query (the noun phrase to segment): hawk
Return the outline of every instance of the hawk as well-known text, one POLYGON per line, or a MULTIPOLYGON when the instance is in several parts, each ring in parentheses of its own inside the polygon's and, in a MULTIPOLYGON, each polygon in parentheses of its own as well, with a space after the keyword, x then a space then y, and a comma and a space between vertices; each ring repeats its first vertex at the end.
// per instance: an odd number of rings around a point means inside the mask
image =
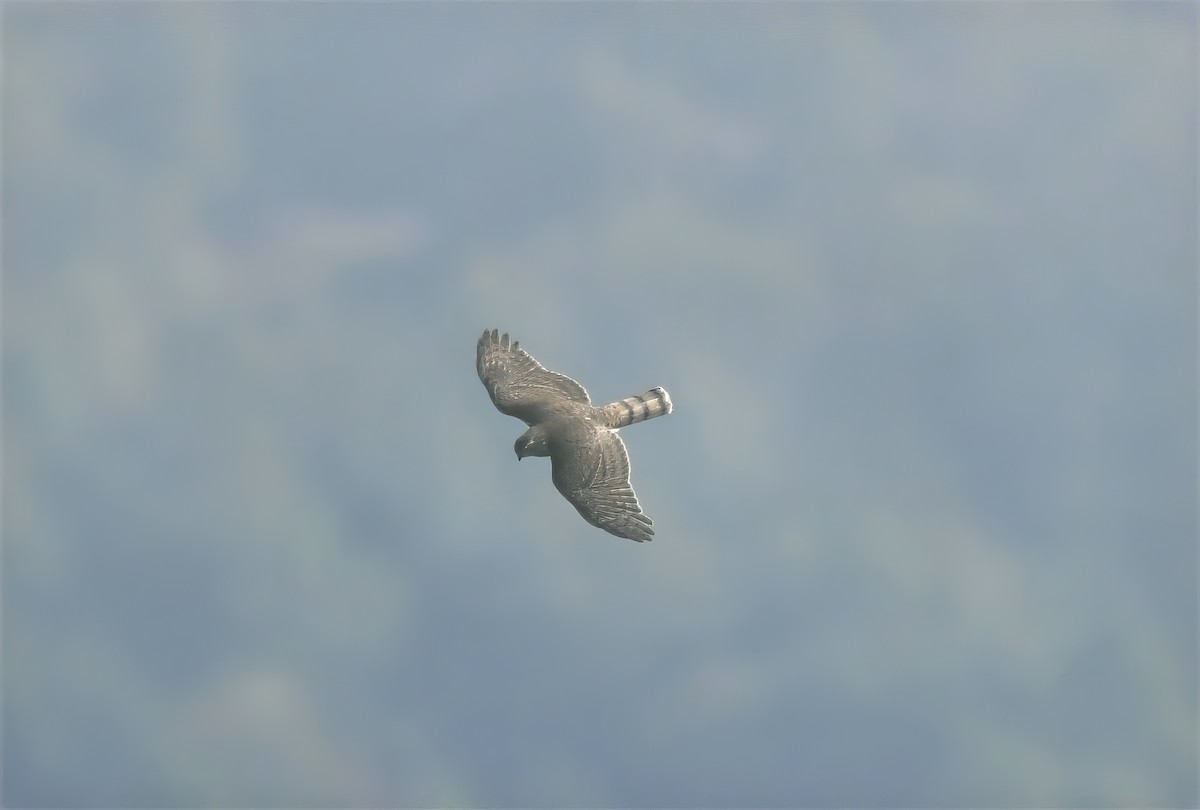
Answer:
POLYGON ((484 332, 477 345, 477 372, 499 412, 522 419, 530 428, 517 439, 514 446, 518 459, 528 456, 547 456, 551 458, 553 484, 588 522, 615 535, 638 542, 649 541, 653 537, 652 520, 643 513, 630 483, 630 465, 625 445, 616 432, 619 428, 672 412, 670 395, 661 387, 597 408, 581 384, 562 374, 547 370, 506 334, 494 329, 484 332))

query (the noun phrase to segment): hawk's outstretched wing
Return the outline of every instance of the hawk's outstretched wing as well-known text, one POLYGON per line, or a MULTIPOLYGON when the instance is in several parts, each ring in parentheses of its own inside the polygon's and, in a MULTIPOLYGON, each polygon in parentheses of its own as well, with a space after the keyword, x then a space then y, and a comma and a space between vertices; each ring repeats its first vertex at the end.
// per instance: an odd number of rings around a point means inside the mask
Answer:
POLYGON ((531 426, 543 419, 557 402, 568 401, 590 404, 590 398, 582 385, 567 376, 547 370, 505 333, 501 335, 494 329, 484 332, 477 345, 477 371, 494 404, 502 413, 519 418, 531 426))
POLYGON ((651 540, 653 535, 652 522, 642 511, 630 483, 630 464, 624 443, 616 433, 605 428, 595 429, 581 429, 575 434, 551 445, 552 476, 556 487, 588 522, 617 536, 640 542, 651 540))

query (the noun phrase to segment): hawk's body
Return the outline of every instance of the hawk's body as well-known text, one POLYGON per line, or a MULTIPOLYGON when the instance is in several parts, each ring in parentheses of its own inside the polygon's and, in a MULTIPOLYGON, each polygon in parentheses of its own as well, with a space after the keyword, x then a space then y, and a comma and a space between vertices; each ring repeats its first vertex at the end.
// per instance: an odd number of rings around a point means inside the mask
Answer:
POLYGON ((575 380, 544 368, 506 334, 486 330, 477 345, 477 371, 498 411, 524 420, 531 427, 515 443, 518 458, 530 455, 551 457, 553 484, 588 522, 613 534, 640 542, 653 538, 652 522, 641 510, 629 480, 630 466, 626 449, 616 429, 671 412, 672 403, 665 389, 655 388, 643 394, 600 407, 592 406, 586 390, 575 380))

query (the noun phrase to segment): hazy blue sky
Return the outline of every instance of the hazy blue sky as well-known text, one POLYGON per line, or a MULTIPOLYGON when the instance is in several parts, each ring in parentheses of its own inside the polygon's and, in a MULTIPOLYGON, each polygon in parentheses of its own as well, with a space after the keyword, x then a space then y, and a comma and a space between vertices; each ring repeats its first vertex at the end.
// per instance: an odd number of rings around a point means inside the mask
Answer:
POLYGON ((588 4, 8 3, 3 8, 3 798, 7 807, 1116 807, 1197 805, 1197 5, 1193 3, 588 4), (603 402, 663 384, 677 407, 672 416, 626 430, 636 489, 658 532, 652 544, 623 542, 585 524, 551 486, 548 463, 512 455, 522 424, 495 411, 474 374, 474 341, 492 325, 510 331, 546 365, 577 377, 603 402))

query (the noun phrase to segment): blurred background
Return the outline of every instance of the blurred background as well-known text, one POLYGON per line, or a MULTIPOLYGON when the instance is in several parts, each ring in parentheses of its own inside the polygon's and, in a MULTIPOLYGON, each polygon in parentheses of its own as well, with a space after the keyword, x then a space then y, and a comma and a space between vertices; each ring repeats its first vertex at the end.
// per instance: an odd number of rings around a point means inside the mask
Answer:
POLYGON ((1197 7, 1193 4, 40 4, 5 4, 3 16, 3 803, 9 807, 1089 807, 1197 805, 1197 7), (599 402, 665 385, 677 406, 672 417, 627 429, 635 487, 658 535, 639 546, 587 526, 551 486, 549 464, 512 455, 522 424, 495 411, 474 372, 475 340, 490 326, 510 331, 545 365, 579 378, 599 402))

